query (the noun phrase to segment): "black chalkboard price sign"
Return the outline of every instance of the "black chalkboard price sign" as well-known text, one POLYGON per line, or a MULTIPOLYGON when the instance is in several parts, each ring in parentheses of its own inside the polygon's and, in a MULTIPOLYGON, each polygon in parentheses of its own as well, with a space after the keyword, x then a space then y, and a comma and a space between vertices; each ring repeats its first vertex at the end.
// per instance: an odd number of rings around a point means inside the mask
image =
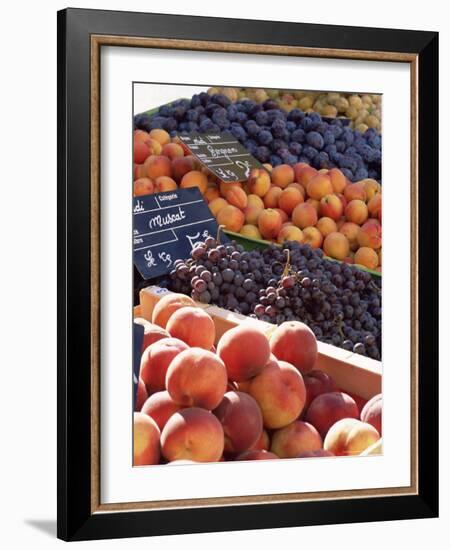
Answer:
POLYGON ((134 264, 144 279, 149 279, 170 272, 176 259, 184 259, 188 257, 194 245, 210 235, 216 237, 218 229, 216 221, 197 187, 193 187, 133 198, 133 248, 134 264))
POLYGON ((216 133, 200 133, 192 132, 187 135, 179 135, 179 137, 197 159, 213 173, 224 182, 228 182, 243 181, 247 180, 250 172, 254 168, 262 168, 261 163, 255 158, 236 140, 232 134, 228 132, 216 133))

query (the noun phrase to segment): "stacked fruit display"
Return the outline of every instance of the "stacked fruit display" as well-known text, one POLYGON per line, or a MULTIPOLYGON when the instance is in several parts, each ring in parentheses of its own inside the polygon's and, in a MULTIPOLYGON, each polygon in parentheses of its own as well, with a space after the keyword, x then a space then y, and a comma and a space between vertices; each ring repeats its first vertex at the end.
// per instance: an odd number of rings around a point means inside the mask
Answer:
POLYGON ((176 292, 181 292, 202 303, 215 305, 279 325, 286 321, 301 321, 307 324, 319 340, 377 360, 381 359, 381 279, 372 280, 370 273, 359 270, 354 266, 343 264, 324 258, 322 251, 294 241, 284 242, 284 249, 271 244, 266 250, 245 251, 242 246, 235 243, 221 244, 209 236, 204 243, 198 243, 187 261, 176 260, 167 285, 176 292))
POLYGON ((171 104, 160 107, 156 113, 150 114, 142 113, 134 117, 135 128, 149 132, 154 129, 164 129, 173 137, 191 132, 209 133, 228 131, 256 158, 263 163, 270 163, 273 167, 283 164, 293 165, 300 162, 309 164, 317 169, 339 167, 350 181, 358 181, 369 177, 381 182, 381 136, 375 128, 369 128, 363 133, 348 126, 339 118, 328 121, 316 112, 306 113, 298 108, 294 108, 288 113, 279 107, 275 100, 269 98, 261 104, 251 100, 242 100, 232 103, 229 98, 222 94, 210 95, 203 92, 188 99, 178 100, 171 104))
POLYGON ((314 335, 304 324, 297 322, 286 323, 275 329, 269 340, 259 328, 251 324, 239 325, 225 332, 214 349, 215 326, 211 317, 188 297, 170 293, 155 306, 151 323, 142 319, 136 321, 145 327, 138 390, 134 418, 134 465, 215 462, 223 460, 256 460, 320 456, 343 456, 381 452, 381 403, 380 395, 367 402, 361 410, 356 403, 362 401, 338 390, 329 375, 315 369, 317 345, 314 335))
POLYGON ((381 94, 356 94, 352 93, 296 90, 281 90, 271 89, 215 87, 208 90, 209 95, 223 94, 232 101, 250 99, 258 103, 262 103, 268 99, 272 99, 276 101, 279 107, 288 112, 297 107, 305 112, 317 112, 323 116, 331 118, 342 117, 349 119, 351 126, 362 133, 371 127, 381 132, 381 94))

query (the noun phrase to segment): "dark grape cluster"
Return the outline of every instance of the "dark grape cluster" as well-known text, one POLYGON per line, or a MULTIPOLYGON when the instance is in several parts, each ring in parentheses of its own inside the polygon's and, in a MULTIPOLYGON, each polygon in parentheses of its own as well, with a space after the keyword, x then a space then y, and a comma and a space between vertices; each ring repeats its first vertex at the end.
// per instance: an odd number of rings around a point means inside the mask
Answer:
POLYGON ((381 356, 381 281, 373 279, 370 274, 355 267, 323 258, 323 251, 295 242, 284 243, 284 249, 272 244, 264 250, 245 251, 243 247, 234 242, 221 244, 209 236, 204 243, 200 243, 192 250, 191 258, 185 261, 177 260, 170 275, 169 288, 174 291, 184 293, 201 302, 214 304, 218 306, 276 324, 291 320, 300 320, 309 326, 320 341, 379 360, 381 356))
POLYGON ((304 162, 318 169, 336 167, 340 168, 350 181, 358 181, 368 177, 381 181, 381 135, 372 127, 362 133, 349 127, 343 119, 326 119, 317 113, 306 113, 296 108, 287 113, 279 108, 275 100, 269 99, 260 104, 248 99, 232 103, 225 95, 219 94, 209 95, 203 92, 188 99, 177 100, 169 106, 163 105, 154 115, 139 114, 134 117, 134 127, 148 131, 155 128, 164 128, 173 138, 177 133, 230 131, 246 148, 255 157, 261 162, 276 166, 284 163, 292 165, 298 162, 304 162))

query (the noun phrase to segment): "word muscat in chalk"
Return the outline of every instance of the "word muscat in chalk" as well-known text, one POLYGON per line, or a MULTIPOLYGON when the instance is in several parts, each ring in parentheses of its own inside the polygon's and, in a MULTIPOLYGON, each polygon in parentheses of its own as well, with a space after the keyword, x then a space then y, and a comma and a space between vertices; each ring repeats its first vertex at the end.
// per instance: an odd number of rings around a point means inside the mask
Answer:
POLYGON ((174 213, 168 213, 163 215, 159 214, 153 217, 148 221, 148 225, 150 229, 158 228, 162 228, 168 225, 172 225, 173 223, 181 221, 186 218, 186 214, 184 210, 179 206, 177 208, 178 211, 174 213))

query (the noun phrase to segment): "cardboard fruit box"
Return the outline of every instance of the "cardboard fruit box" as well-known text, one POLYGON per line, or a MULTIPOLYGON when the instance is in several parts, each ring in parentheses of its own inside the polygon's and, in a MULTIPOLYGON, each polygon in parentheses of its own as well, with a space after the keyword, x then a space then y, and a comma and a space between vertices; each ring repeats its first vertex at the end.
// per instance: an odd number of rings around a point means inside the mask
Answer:
MULTIPOLYGON (((318 341, 318 359, 315 367, 329 374, 341 390, 355 395, 367 400, 382 391, 382 366, 381 362, 318 341)), ((214 321, 216 330, 216 343, 226 331, 239 324, 245 323, 255 325, 268 336, 276 329, 275 325, 255 319, 211 305, 198 303, 199 307, 205 309, 214 321)), ((139 296, 139 305, 134 308, 134 316, 144 318, 150 321, 155 304, 170 291, 164 288, 154 286, 150 286, 141 290, 139 296)))

